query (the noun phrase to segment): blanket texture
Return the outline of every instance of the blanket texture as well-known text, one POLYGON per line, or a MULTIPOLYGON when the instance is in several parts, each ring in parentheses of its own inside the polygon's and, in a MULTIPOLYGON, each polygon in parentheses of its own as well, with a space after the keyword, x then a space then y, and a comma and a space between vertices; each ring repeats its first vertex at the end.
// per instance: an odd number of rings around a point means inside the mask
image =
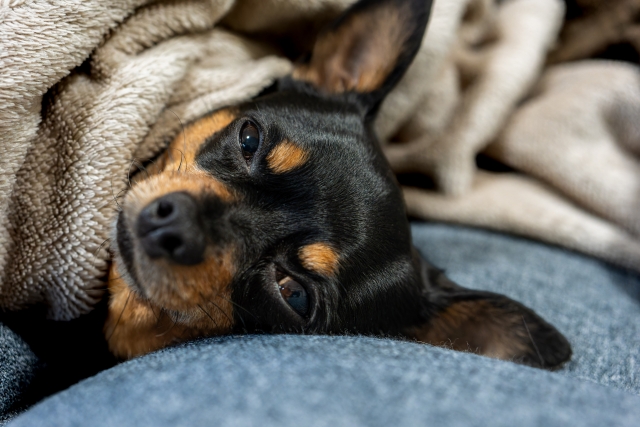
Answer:
MULTIPOLYGON (((354 0, 6 0, 0 1, 0 246, 0 308, 13 310, 44 303, 53 319, 71 319, 90 310, 104 291, 111 231, 120 199, 130 184, 130 176, 180 132, 182 125, 213 109, 248 99, 291 70, 291 60, 307 50, 317 30, 354 0)), ((610 44, 636 40, 634 19, 621 18, 604 0, 569 1, 571 15, 565 24, 565 3, 560 0, 436 0, 428 31, 413 66, 383 104, 376 125, 391 164, 398 173, 418 173, 433 178, 433 188, 406 187, 405 194, 410 215, 498 229, 561 245, 640 271, 640 164, 640 127, 635 119, 640 111, 640 74, 636 66, 624 62, 586 59, 600 55, 610 44), (619 24, 626 29, 615 37, 608 33, 586 47, 575 47, 589 27, 612 28, 619 24), (507 173, 480 171, 475 162, 480 152, 510 167, 507 173)), ((636 7, 636 1, 616 0, 616 10, 636 7)))

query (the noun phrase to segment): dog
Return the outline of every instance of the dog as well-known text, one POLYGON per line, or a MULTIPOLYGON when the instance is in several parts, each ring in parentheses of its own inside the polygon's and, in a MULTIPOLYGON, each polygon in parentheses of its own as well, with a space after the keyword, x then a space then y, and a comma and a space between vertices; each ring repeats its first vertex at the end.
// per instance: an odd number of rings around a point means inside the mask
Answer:
POLYGON ((279 80, 275 90, 242 104, 216 110, 185 126, 183 131, 126 194, 114 228, 113 259, 109 280, 110 302, 104 330, 111 351, 118 357, 128 358, 196 337, 239 333, 363 334, 408 339, 554 370, 572 357, 567 338, 528 308, 502 295, 466 289, 456 284, 422 258, 414 248, 401 191, 370 126, 381 102, 403 75, 421 44, 431 9, 431 0, 361 0, 320 33, 310 54, 297 64, 292 74, 279 80))

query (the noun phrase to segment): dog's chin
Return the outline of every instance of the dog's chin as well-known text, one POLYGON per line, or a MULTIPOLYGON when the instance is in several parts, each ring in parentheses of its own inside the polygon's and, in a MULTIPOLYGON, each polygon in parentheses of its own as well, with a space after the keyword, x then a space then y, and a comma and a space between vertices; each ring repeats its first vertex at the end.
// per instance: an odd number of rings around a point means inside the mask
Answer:
POLYGON ((108 313, 104 328, 105 337, 111 352, 117 357, 125 359, 140 355, 177 343, 202 336, 221 335, 229 333, 233 327, 233 317, 231 304, 223 299, 211 304, 204 304, 183 310, 172 310, 149 298, 143 297, 136 287, 144 288, 137 282, 126 282, 123 275, 119 270, 117 261, 113 262, 110 274, 109 286, 110 294, 108 313))
POLYGON ((141 300, 145 300, 157 307, 183 313, 192 313, 200 307, 210 304, 220 305, 231 298, 229 286, 235 271, 233 259, 235 252, 231 249, 214 249, 210 248, 206 251, 204 261, 195 265, 180 265, 163 258, 152 258, 147 255, 132 231, 124 213, 120 213, 116 226, 116 243, 112 249, 114 253, 114 263, 120 278, 141 300))

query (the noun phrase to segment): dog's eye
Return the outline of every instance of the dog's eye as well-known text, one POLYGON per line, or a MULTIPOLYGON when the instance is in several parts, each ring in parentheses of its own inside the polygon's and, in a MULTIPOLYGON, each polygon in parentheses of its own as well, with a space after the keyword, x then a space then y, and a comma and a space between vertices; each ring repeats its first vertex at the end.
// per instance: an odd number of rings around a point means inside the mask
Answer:
POLYGON ((249 121, 247 121, 242 127, 240 133, 240 143, 242 151, 243 156, 246 161, 250 161, 255 153, 258 149, 260 141, 260 134, 259 130, 255 124, 249 121))
POLYGON ((286 277, 279 282, 279 289, 283 298, 291 307, 295 311, 301 316, 305 316, 309 309, 308 295, 304 287, 290 277, 286 277))

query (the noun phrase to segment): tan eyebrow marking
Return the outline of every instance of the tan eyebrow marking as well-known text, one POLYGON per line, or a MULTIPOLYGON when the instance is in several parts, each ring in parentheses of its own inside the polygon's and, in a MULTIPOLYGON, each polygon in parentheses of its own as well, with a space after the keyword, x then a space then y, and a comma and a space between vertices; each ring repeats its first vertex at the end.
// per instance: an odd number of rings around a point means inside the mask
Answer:
POLYGON ((218 111, 203 117, 188 125, 174 139, 165 153, 167 157, 164 170, 172 169, 177 170, 178 166, 192 168, 196 154, 207 138, 227 127, 236 117, 235 111, 227 110, 218 111))
POLYGON ((274 173, 279 174, 289 172, 304 165, 308 158, 308 153, 304 150, 292 142, 287 140, 283 140, 269 152, 266 158, 269 167, 274 173))
POLYGON ((325 243, 314 243, 300 248, 298 255, 302 264, 306 269, 314 271, 324 275, 332 275, 336 273, 339 265, 339 255, 331 246, 325 243))

